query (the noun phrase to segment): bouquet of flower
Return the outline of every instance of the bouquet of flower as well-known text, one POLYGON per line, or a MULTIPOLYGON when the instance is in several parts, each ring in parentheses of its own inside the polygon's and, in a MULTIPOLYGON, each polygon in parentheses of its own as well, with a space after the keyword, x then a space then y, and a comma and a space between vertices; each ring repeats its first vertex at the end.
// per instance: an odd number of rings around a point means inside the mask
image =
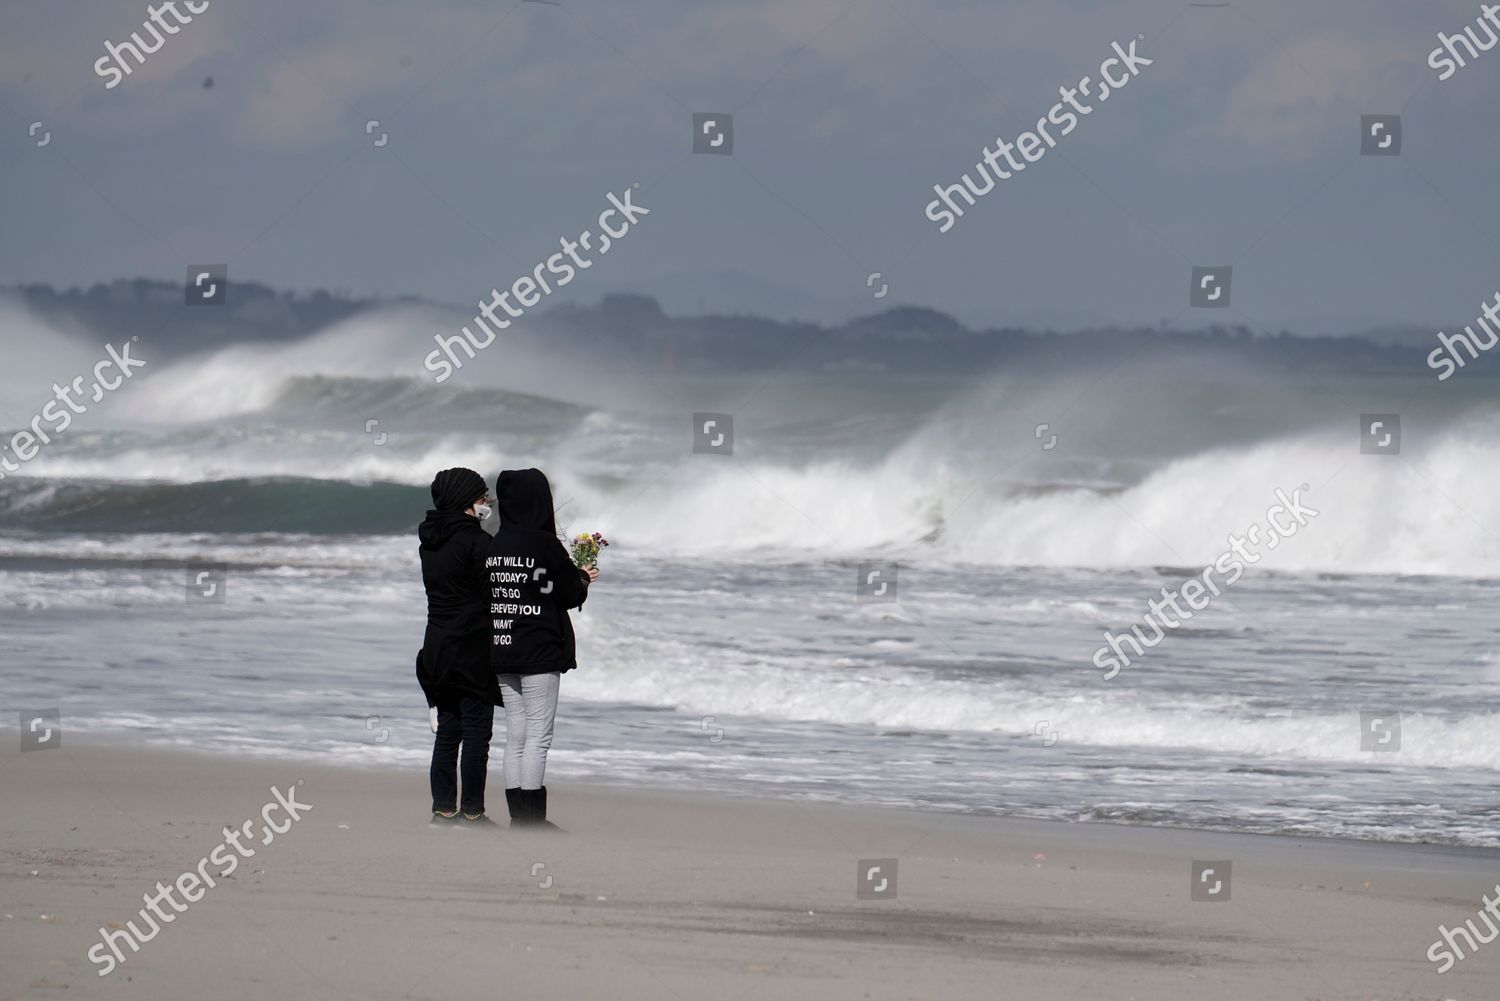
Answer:
POLYGON ((597 560, 601 549, 611 544, 598 531, 591 534, 586 533, 575 536, 571 542, 571 557, 579 568, 597 565, 597 560))

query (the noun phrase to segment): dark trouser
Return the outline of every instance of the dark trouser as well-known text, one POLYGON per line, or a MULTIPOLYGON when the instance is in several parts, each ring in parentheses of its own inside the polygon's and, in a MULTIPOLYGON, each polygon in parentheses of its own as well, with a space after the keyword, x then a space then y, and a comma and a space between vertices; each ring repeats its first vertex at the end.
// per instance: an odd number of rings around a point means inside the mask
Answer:
POLYGON ((457 771, 461 770, 463 800, 461 806, 462 812, 472 815, 484 812, 486 777, 495 706, 484 700, 470 696, 447 695, 438 700, 438 731, 435 737, 430 773, 434 812, 451 812, 457 807, 457 771), (462 749, 461 769, 459 765, 460 745, 462 749))

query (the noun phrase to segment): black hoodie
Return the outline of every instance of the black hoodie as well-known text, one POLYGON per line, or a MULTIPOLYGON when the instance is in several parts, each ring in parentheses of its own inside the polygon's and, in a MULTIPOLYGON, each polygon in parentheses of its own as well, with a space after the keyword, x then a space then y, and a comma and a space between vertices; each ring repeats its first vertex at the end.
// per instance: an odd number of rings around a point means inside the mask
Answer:
POLYGON ((488 589, 484 559, 490 539, 477 518, 460 511, 429 511, 418 531, 423 579, 428 601, 428 619, 423 649, 418 659, 417 674, 431 706, 442 696, 473 695, 499 705, 501 696, 489 661, 488 589))
POLYGON ((496 485, 496 501, 501 525, 488 549, 486 568, 489 577, 491 630, 490 665, 496 673, 525 675, 567 671, 576 667, 575 641, 568 610, 583 605, 588 591, 588 578, 572 561, 556 534, 551 488, 544 474, 535 469, 502 471, 496 485))

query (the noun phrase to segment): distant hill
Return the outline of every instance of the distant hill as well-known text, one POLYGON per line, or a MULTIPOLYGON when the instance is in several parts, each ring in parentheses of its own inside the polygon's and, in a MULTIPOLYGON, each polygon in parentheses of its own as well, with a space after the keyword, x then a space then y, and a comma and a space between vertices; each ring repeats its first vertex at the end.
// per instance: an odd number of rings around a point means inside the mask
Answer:
MULTIPOLYGON (((1148 328, 1102 329, 1062 332, 1007 327, 973 330, 939 310, 902 305, 833 325, 741 315, 669 316, 654 297, 618 292, 592 305, 560 305, 520 322, 548 339, 581 348, 603 344, 642 367, 684 371, 765 370, 863 370, 913 374, 963 372, 1008 363, 1065 368, 1086 361, 1115 361, 1130 357, 1156 358, 1201 352, 1289 370, 1352 371, 1409 375, 1421 371, 1432 341, 1409 332, 1379 331, 1366 336, 1324 337, 1258 334, 1240 326, 1194 332, 1148 328)), ((139 334, 170 354, 185 353, 246 341, 293 341, 359 314, 402 306, 427 308, 449 316, 455 334, 473 310, 411 298, 354 299, 322 291, 296 295, 253 283, 232 283, 224 306, 186 306, 182 285, 139 278, 60 291, 45 284, 0 288, 0 296, 12 299, 54 326, 99 341, 139 334)))
POLYGON ((1311 338, 1289 334, 1261 335, 1243 327, 1215 327, 1202 331, 1106 328, 1063 333, 1010 327, 973 330, 942 312, 920 307, 899 306, 833 326, 750 316, 668 316, 652 297, 616 293, 591 306, 562 305, 539 319, 549 341, 575 342, 579 348, 602 341, 640 366, 690 371, 793 369, 811 370, 856 369, 906 374, 983 372, 1003 363, 1064 369, 1093 361, 1115 362, 1134 356, 1142 360, 1203 354, 1232 362, 1237 358, 1269 369, 1364 372, 1408 375, 1424 371, 1428 343, 1382 341, 1356 336, 1311 338))

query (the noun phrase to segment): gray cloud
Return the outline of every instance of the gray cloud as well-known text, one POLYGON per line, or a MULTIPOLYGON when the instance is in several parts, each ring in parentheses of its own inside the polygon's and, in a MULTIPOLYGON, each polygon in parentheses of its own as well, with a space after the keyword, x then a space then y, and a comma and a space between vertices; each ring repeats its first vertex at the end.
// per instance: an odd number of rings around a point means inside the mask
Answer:
POLYGON ((1478 4, 1263 3, 1242 10, 1193 8, 1170 2, 1093 3, 771 2, 541 5, 215 2, 120 86, 108 92, 91 69, 105 42, 139 30, 146 4, 86 3, 62 18, 54 4, 12 3, 4 12, 0 91, 9 238, 0 249, 0 281, 86 282, 133 275, 179 278, 186 263, 231 260, 232 274, 288 287, 419 294, 464 305, 584 223, 603 192, 638 180, 654 213, 638 240, 574 288, 585 299, 616 289, 650 288, 676 309, 764 298, 765 312, 849 313, 899 301, 927 304, 973 320, 1157 322, 1183 312, 1189 264, 1237 262, 1234 321, 1312 329, 1362 322, 1445 323, 1494 290, 1499 227, 1485 185, 1496 141, 1483 115, 1500 63, 1483 59, 1442 84, 1425 63, 1438 31, 1457 32, 1478 14, 1478 4), (1042 159, 986 197, 946 236, 922 216, 934 183, 955 182, 998 134, 1013 138, 1057 101, 1057 88, 1095 69, 1113 41, 1139 37, 1154 65, 1042 159), (1359 113, 1402 110, 1406 145, 1399 161, 1357 157, 1359 113), (688 157, 691 110, 734 112, 735 157, 688 157), (870 300, 863 279, 877 269, 892 286, 885 304, 870 300), (30 120, 43 119, 55 142, 36 150, 25 133, 30 120), (391 139, 375 149, 363 130, 372 118, 391 139))

